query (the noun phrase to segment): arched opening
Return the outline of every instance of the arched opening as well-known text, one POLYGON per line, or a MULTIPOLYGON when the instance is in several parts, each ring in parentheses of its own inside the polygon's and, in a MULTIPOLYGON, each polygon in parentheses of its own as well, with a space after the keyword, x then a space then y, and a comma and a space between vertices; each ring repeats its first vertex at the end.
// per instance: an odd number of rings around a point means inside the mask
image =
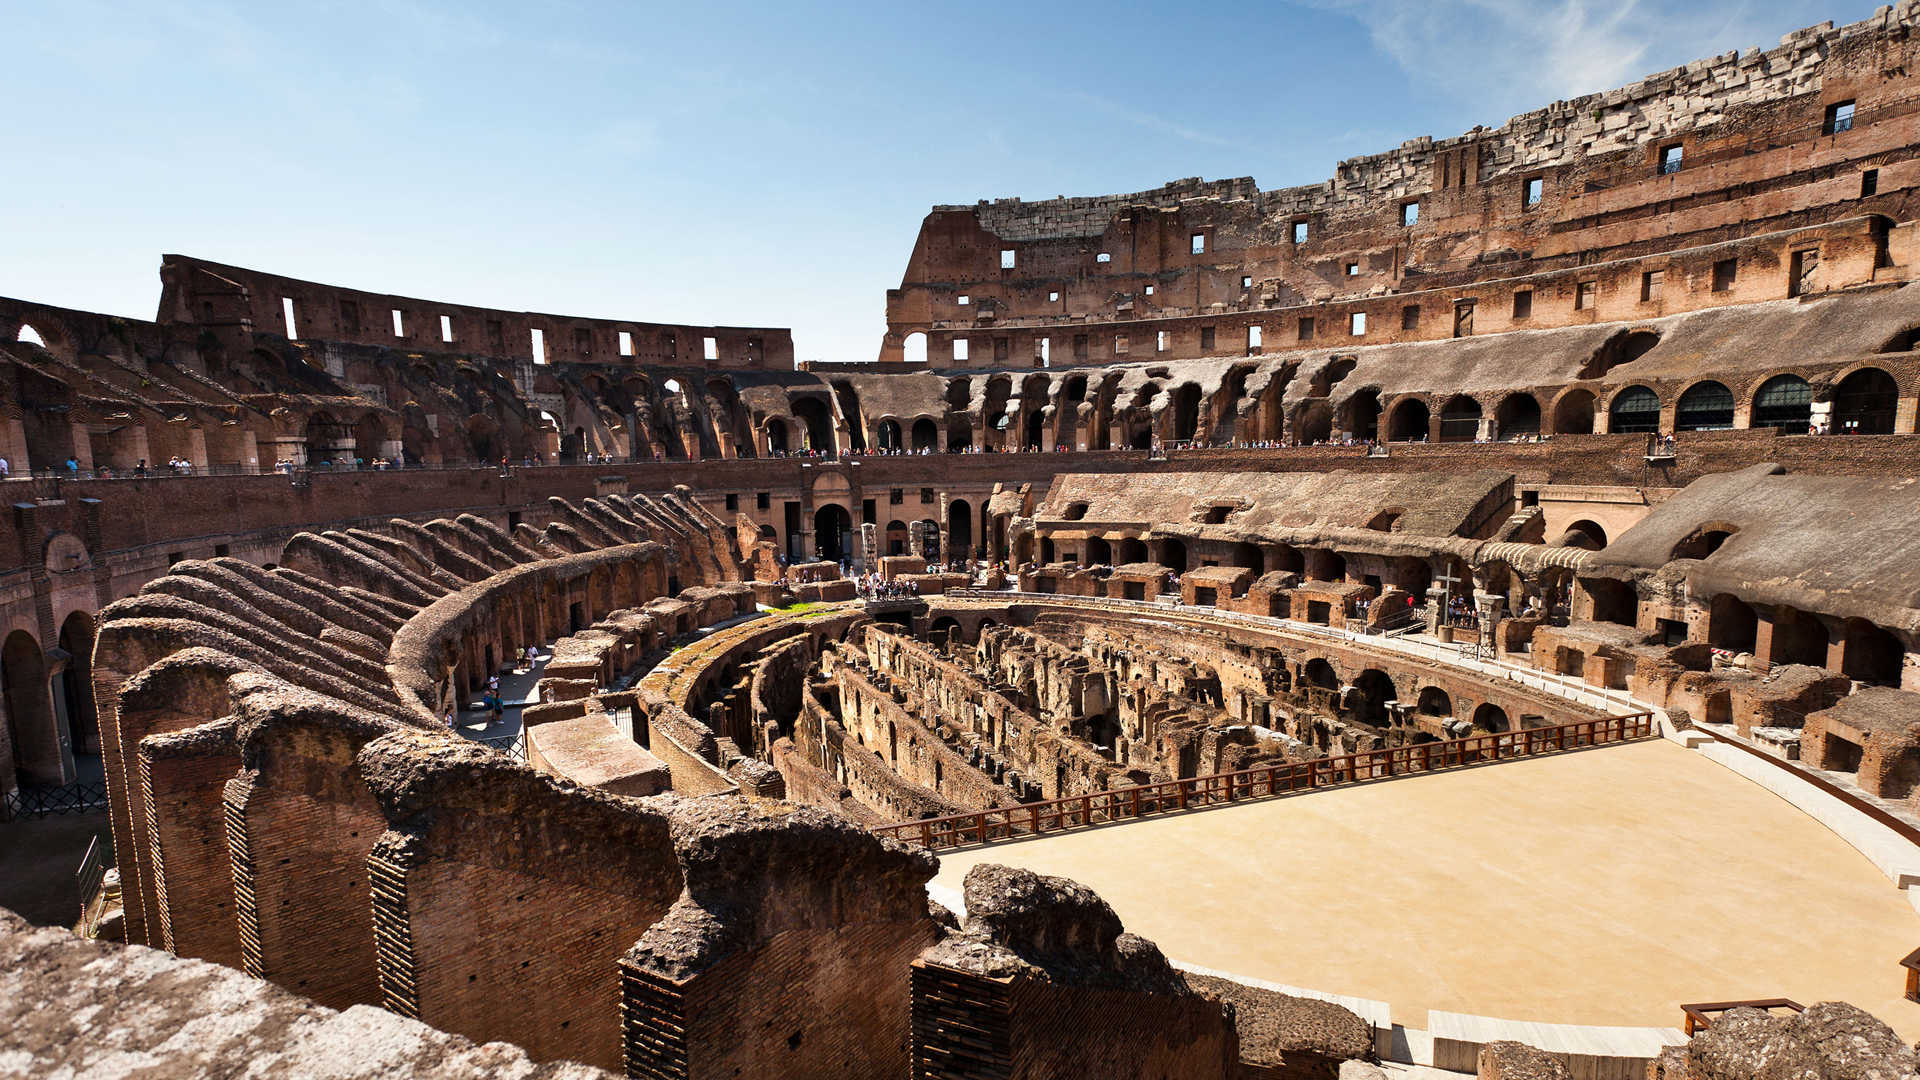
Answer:
POLYGON ((1148 562, 1148 551, 1146 543, 1139 538, 1130 537, 1121 539, 1117 565, 1126 565, 1148 562))
POLYGON ((764 424, 769 455, 784 454, 790 452, 790 446, 787 422, 777 418, 771 418, 764 424))
POLYGON ((1605 531, 1599 524, 1588 519, 1580 519, 1568 525, 1558 546, 1574 547, 1595 551, 1604 549, 1608 541, 1605 531))
MULTIPOLYGON (((58 646, 70 656, 56 686, 54 702, 56 713, 64 722, 75 756, 98 757, 101 753, 98 726, 90 675, 90 666, 95 634, 94 618, 86 612, 74 611, 62 622, 58 646)), ((82 774, 94 771, 82 768, 82 774)))
POLYGON ((1199 411, 1202 394, 1200 387, 1193 383, 1186 383, 1176 390, 1173 403, 1174 411, 1172 437, 1177 440, 1189 440, 1196 437, 1199 419, 1199 411))
POLYGON ((1482 410, 1478 401, 1465 395, 1455 395, 1443 405, 1440 415, 1440 442, 1472 442, 1478 437, 1482 415, 1482 410))
POLYGON ((380 415, 370 412, 363 416, 354 429, 355 452, 358 459, 369 463, 378 458, 387 457, 391 442, 386 422, 380 415))
POLYGON ((1024 426, 1024 447, 1029 450, 1040 450, 1043 445, 1045 416, 1043 410, 1035 409, 1028 413, 1024 426))
POLYGON ((1096 537, 1089 537, 1086 542, 1085 549, 1085 562, 1090 565, 1111 565, 1113 561, 1111 545, 1104 538, 1096 537))
POLYGON ((307 461, 310 466, 322 466, 351 463, 354 436, 352 427, 339 421, 325 411, 318 411, 310 415, 304 431, 307 461))
POLYGON ((835 452, 834 426, 827 403, 817 397, 805 397, 794 401, 792 407, 793 414, 805 427, 805 450, 823 453, 835 452))
POLYGON ((928 417, 921 417, 914 422, 911 428, 912 449, 917 452, 924 451, 930 452, 938 449, 938 427, 934 420, 928 417))
POLYGON ((1305 684, 1336 692, 1340 687, 1340 682, 1330 662, 1323 658, 1316 657, 1307 661, 1302 674, 1302 680, 1305 684))
POLYGON ((1176 538, 1165 538, 1156 542, 1159 549, 1159 556, 1154 560, 1160 564, 1182 572, 1188 569, 1189 565, 1188 551, 1184 542, 1176 538))
POLYGON ((1346 561, 1342 555, 1330 550, 1318 548, 1307 548, 1304 553, 1306 574, 1310 580, 1335 582, 1344 581, 1346 577, 1346 561))
POLYGON ((1710 523, 1699 526, 1673 547, 1669 559, 1705 559, 1718 551, 1737 530, 1733 525, 1710 523))
POLYGON ((1541 432, 1542 411, 1537 399, 1528 393, 1515 393, 1504 398, 1496 408, 1497 439, 1506 440, 1536 436, 1541 432))
POLYGON ((1471 721, 1472 727, 1479 732, 1497 734, 1510 730, 1510 723, 1507 715, 1502 708, 1487 701, 1476 708, 1471 721))
POLYGON ((1895 380, 1889 373, 1877 368, 1864 368, 1850 374, 1837 385, 1833 397, 1833 432, 1840 434, 1872 435, 1893 433, 1898 390, 1895 380))
POLYGON ((846 424, 851 450, 858 452, 866 450, 864 424, 858 392, 851 382, 841 379, 832 384, 840 409, 841 414, 846 424))
POLYGON ((829 503, 816 510, 814 524, 816 553, 820 559, 833 562, 840 562, 851 557, 853 551, 852 532, 852 520, 848 511, 840 505, 829 503))
POLYGON ((1609 432, 1614 434, 1631 433, 1650 433, 1659 431, 1661 403, 1657 394, 1649 388, 1635 385, 1618 392, 1611 401, 1609 408, 1609 432))
POLYGON ((927 335, 923 332, 916 331, 907 335, 903 341, 902 358, 905 363, 924 364, 927 360, 927 335))
POLYGON ((920 523, 923 538, 922 549, 919 554, 931 563, 939 560, 941 556, 940 532, 938 522, 933 519, 923 519, 920 523))
POLYGON ((44 348, 48 347, 44 336, 33 325, 26 323, 22 323, 16 336, 16 341, 36 345, 44 348))
POLYGON ((961 630, 957 619, 951 616, 942 616, 933 620, 929 629, 933 635, 945 634, 945 639, 950 642, 958 642, 961 637, 961 630))
POLYGON ((1050 537, 1041 537, 1039 541, 1040 554, 1039 561, 1040 565, 1052 565, 1057 561, 1055 547, 1053 541, 1050 537))
POLYGON ((1592 434, 1594 429, 1596 399, 1592 392, 1582 389, 1575 389, 1564 393, 1555 405, 1553 423, 1555 434, 1592 434))
POLYGON ((898 421, 891 418, 882 420, 878 426, 876 434, 878 448, 884 451, 898 450, 902 448, 902 428, 898 421))
POLYGON ((1389 440, 1407 442, 1424 441, 1428 438, 1430 425, 1430 410, 1424 401, 1416 398, 1410 398, 1397 403, 1391 411, 1389 423, 1389 440))
POLYGON ((1418 697, 1417 712, 1421 715, 1436 717, 1449 718, 1454 714, 1450 696, 1447 692, 1436 686, 1430 686, 1423 689, 1418 697))
POLYGON ((1391 678, 1384 672, 1378 669, 1369 668, 1361 672, 1354 682, 1357 698, 1351 711, 1354 718, 1371 725, 1381 727, 1387 726, 1389 722, 1388 703, 1398 700, 1397 690, 1391 678))
POLYGON ((1850 678, 1863 683, 1894 687, 1900 686, 1905 649, 1894 635, 1864 619, 1852 618, 1846 621, 1842 672, 1850 678))
POLYGON ((884 544, 887 555, 892 556, 899 556, 908 554, 908 532, 906 524, 900 520, 896 519, 889 522, 886 527, 884 537, 884 544))
POLYGON ((1675 431, 1723 430, 1732 428, 1734 415, 1734 398, 1731 391, 1723 384, 1711 379, 1694 384, 1683 392, 1678 402, 1675 424, 1675 431))
POLYGON ((1592 620, 1630 627, 1637 625, 1638 597, 1636 589, 1630 584, 1608 578, 1590 578, 1580 581, 1592 600, 1592 620))
POLYGON ((45 656, 36 639, 24 631, 13 631, 0 646, 0 682, 3 686, 16 772, 20 782, 59 785, 67 780, 50 695, 45 656))
POLYGON ((1818 617, 1787 606, 1781 606, 1773 609, 1769 662, 1774 665, 1795 664, 1822 667, 1826 664, 1828 649, 1828 636, 1824 624, 1818 617))
POLYGON ((1231 555, 1232 565, 1252 570, 1256 578, 1264 572, 1264 554, 1256 544, 1243 542, 1235 545, 1231 555))
POLYGON ((1767 380, 1757 391, 1754 398, 1750 426, 1754 428, 1773 428, 1791 434, 1806 434, 1809 429, 1813 396, 1812 387, 1806 380, 1794 375, 1784 374, 1767 380))
POLYGON ((1657 333, 1647 330, 1636 330, 1617 333, 1607 339, 1577 374, 1578 379, 1595 379, 1616 367, 1639 359, 1657 345, 1660 339, 1657 333))
POLYGON ((966 500, 957 499, 949 501, 948 510, 948 541, 949 557, 954 560, 972 558, 974 549, 972 511, 970 504, 966 500))
POLYGON ((1753 608, 1735 596, 1723 593, 1713 598, 1710 605, 1707 635, 1709 646, 1735 654, 1753 654, 1756 645, 1758 619, 1753 608))
POLYGON ((1355 439, 1371 442, 1378 438, 1381 409, 1379 391, 1374 388, 1366 388, 1355 394, 1348 404, 1348 430, 1355 439))
POLYGON ((1315 399, 1300 406, 1295 415, 1295 441, 1302 446, 1329 442, 1332 435, 1332 410, 1325 399, 1315 399))

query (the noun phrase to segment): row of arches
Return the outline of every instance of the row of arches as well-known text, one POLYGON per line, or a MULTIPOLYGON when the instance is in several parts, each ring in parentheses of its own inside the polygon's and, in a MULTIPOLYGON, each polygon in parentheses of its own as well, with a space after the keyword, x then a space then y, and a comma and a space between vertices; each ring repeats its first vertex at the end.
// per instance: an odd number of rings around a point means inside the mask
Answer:
POLYGON ((4 737, 12 774, 0 777, 0 793, 16 787, 56 786, 78 782, 97 783, 102 780, 100 736, 89 676, 95 626, 92 614, 75 610, 61 622, 55 647, 47 650, 32 632, 15 628, 0 643, 0 703, 4 703, 4 737))

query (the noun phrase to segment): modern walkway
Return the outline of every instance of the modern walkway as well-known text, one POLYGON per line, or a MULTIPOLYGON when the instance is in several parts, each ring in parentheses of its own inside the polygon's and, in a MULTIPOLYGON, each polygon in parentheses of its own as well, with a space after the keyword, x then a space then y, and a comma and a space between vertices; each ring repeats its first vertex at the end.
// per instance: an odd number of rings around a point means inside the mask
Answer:
POLYGON ((1805 1002, 1847 999, 1890 1021, 1909 1040, 1920 1036, 1920 1007, 1902 1000, 1900 958, 1920 943, 1920 920, 1871 863, 1816 821, 1750 781, 1671 742, 1657 741, 1403 779, 942 855, 935 895, 954 895, 972 864, 997 861, 1081 880, 1113 904, 1130 930, 1152 939, 1175 960, 1268 980, 1391 1002, 1397 1023, 1424 1029, 1431 1009, 1537 1022, 1672 1027, 1682 1002, 1784 995, 1805 1002))

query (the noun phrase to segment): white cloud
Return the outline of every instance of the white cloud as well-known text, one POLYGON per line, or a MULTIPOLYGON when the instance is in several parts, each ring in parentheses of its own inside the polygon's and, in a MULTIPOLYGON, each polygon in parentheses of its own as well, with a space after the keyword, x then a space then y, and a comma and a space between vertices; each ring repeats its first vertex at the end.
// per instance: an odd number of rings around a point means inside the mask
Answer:
POLYGON ((1308 0, 1311 6, 1346 14, 1365 27, 1376 47, 1396 62, 1417 87, 1437 89, 1478 104, 1515 112, 1620 86, 1648 74, 1735 49, 1772 46, 1783 32, 1800 27, 1804 4, 1772 5, 1769 11, 1755 11, 1756 3, 1716 4, 1588 0, 1308 0))

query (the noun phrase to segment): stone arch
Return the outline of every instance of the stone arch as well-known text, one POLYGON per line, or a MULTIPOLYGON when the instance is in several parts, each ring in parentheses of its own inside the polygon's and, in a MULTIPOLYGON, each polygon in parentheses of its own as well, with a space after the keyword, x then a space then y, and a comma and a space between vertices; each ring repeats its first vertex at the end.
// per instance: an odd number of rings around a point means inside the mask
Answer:
POLYGON ((899 450, 904 448, 902 426, 898 420, 892 417, 885 417, 878 424, 876 430, 876 447, 881 450, 899 450))
POLYGON ((1390 441, 1423 442, 1428 438, 1430 427, 1430 410, 1426 402, 1418 397, 1406 397, 1395 403, 1389 415, 1389 437, 1390 441))
POLYGON ((1352 712, 1357 719, 1374 726, 1383 727, 1390 723, 1387 703, 1398 700, 1397 690, 1389 674, 1378 668, 1369 668, 1362 671, 1353 682, 1359 699, 1354 705, 1352 712))
POLYGON ((1183 573, 1189 568, 1190 562, 1189 552, 1184 542, 1177 538, 1165 537, 1154 542, 1158 552, 1153 561, 1183 573))
POLYGON ((75 609, 61 622, 58 641, 60 648, 70 656, 55 688, 55 713, 64 712, 65 725, 74 753, 95 756, 101 753, 100 736, 91 680, 91 662, 97 624, 92 613, 75 609))
POLYGON ((972 557, 975 547, 973 533, 972 508, 965 499, 954 499, 949 502, 947 536, 948 557, 953 561, 972 557))
POLYGON ((1813 391, 1811 384, 1796 374, 1778 374, 1761 383, 1753 395, 1749 426, 1753 428, 1773 428, 1788 434, 1806 434, 1809 428, 1813 391))
POLYGON ((919 331, 915 331, 905 336, 902 348, 902 359, 904 363, 919 364, 927 363, 928 345, 927 333, 919 331))
POLYGON ((4 697, 15 768, 19 781, 58 785, 67 779, 53 710, 45 654, 36 639, 25 630, 14 630, 0 644, 0 697, 4 697))
POLYGON ((1824 622, 1816 616, 1782 604, 1772 612, 1769 662, 1774 665, 1797 664, 1819 667, 1826 666, 1829 641, 1824 622))
POLYGON ((1639 359, 1654 348, 1660 342, 1660 335, 1655 331, 1644 329, 1616 332, 1604 342, 1577 374, 1577 378, 1584 379, 1598 378, 1615 368, 1639 359))
POLYGON ((1203 392, 1197 383, 1189 382, 1181 385, 1174 393, 1172 404, 1173 413, 1171 431, 1171 437, 1176 440, 1191 440, 1198 436, 1200 406, 1203 392))
POLYGON ((1540 435, 1542 427, 1542 410, 1538 401, 1531 393, 1520 392, 1507 395, 1498 403, 1495 414, 1496 438, 1503 440, 1540 435))
POLYGON ((1557 435, 1570 434, 1590 434, 1594 432, 1596 399, 1593 391, 1576 387, 1565 390, 1555 402, 1553 409, 1553 433, 1557 435))
POLYGON ((1090 537, 1086 539, 1085 550, 1085 562, 1089 565, 1113 565, 1113 556, 1111 546, 1106 539, 1099 537, 1090 537))
POLYGON ((1147 562, 1149 557, 1147 546, 1144 541, 1136 537, 1123 537, 1120 542, 1118 565, 1123 565, 1147 562))
POLYGON ((1366 387, 1356 392, 1341 409, 1344 428, 1356 439, 1371 442, 1379 437, 1379 425, 1382 409, 1378 387, 1366 387))
POLYGON ((1331 663, 1323 658, 1315 657, 1308 660, 1302 670, 1302 682, 1307 685, 1316 686, 1329 691, 1339 691, 1340 681, 1331 663))
POLYGON ((1568 525, 1564 531, 1560 543, 1556 546, 1576 547, 1594 551, 1603 550, 1608 542, 1608 537, 1603 527, 1589 519, 1580 519, 1568 525))
POLYGON ((911 447, 915 452, 924 451, 932 452, 939 449, 938 442, 939 437, 938 426, 934 419, 928 416, 921 416, 914 421, 910 429, 911 447))
POLYGON ((1732 428, 1734 423, 1734 397, 1730 389, 1717 380, 1705 379, 1694 383, 1682 392, 1678 400, 1674 425, 1674 431, 1724 430, 1732 428))
POLYGON ((1472 727, 1479 732, 1499 734, 1510 730, 1510 722, 1504 709, 1490 702, 1483 702, 1474 711, 1471 721, 1472 727))
POLYGON ((1332 410, 1326 399, 1312 399, 1303 403, 1296 409, 1294 422, 1295 440, 1300 445, 1324 443, 1331 439, 1333 424, 1332 410))
POLYGON ((1753 653, 1756 647, 1758 619, 1752 607, 1730 593, 1723 593, 1714 597, 1709 604, 1707 638, 1710 646, 1733 653, 1753 653))
POLYGON ((1471 442, 1478 438, 1482 416, 1482 407, 1476 399, 1464 394, 1455 394, 1444 403, 1440 411, 1439 442, 1471 442))
POLYGON ((804 426, 805 442, 804 449, 829 454, 835 452, 836 447, 833 421, 827 403, 816 395, 795 399, 792 404, 792 415, 804 426))
POLYGON ((1837 434, 1893 434, 1898 398, 1898 384, 1892 375, 1878 367, 1862 367, 1849 373, 1835 386, 1832 397, 1832 431, 1837 434))
POLYGON ((1617 391, 1608 403, 1609 433, 1652 433, 1659 431, 1662 403, 1657 393, 1647 386, 1637 384, 1617 391))
POLYGON ((1900 640, 1891 633, 1864 619, 1850 617, 1844 624, 1843 674, 1859 682, 1894 687, 1900 686, 1906 651, 1900 640))
POLYGON ((837 563, 854 555, 853 520, 847 508, 837 503, 830 502, 818 507, 814 517, 814 536, 816 551, 821 559, 837 563))
POLYGON ((1435 717, 1450 718, 1454 712, 1450 695, 1439 686, 1427 686, 1421 690, 1418 698, 1416 710, 1420 715, 1435 717))

